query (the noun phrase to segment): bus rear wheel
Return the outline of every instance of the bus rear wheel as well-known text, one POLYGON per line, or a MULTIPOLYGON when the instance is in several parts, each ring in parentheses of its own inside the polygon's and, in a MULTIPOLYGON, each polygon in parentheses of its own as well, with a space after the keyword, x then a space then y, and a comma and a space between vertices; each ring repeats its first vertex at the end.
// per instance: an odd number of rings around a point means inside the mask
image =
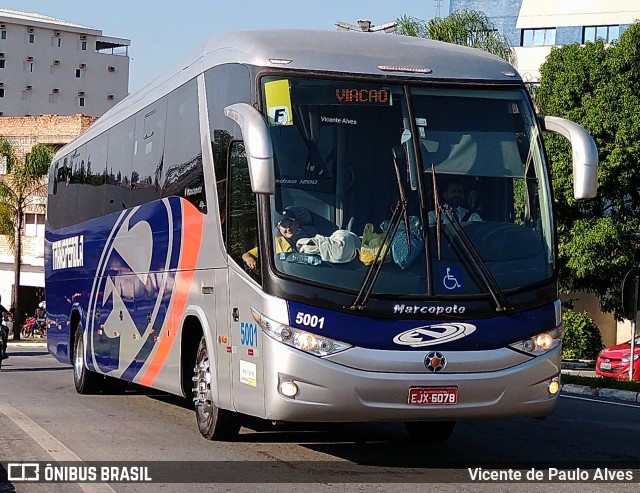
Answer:
POLYGON ((241 414, 228 410, 218 408, 213 402, 212 376, 206 341, 203 335, 197 351, 193 380, 193 397, 198 428, 203 437, 212 440, 228 441, 237 436, 241 426, 241 414))
POLYGON ((431 442, 444 442, 450 437, 454 430, 457 421, 416 421, 414 422, 405 422, 405 427, 411 439, 415 440, 431 442))
POLYGON ((73 360, 74 364, 74 382, 77 393, 82 394, 96 394, 101 391, 104 380, 103 376, 89 370, 86 366, 84 360, 84 355, 85 351, 84 347, 82 326, 80 323, 75 331, 74 352, 74 356, 73 360))

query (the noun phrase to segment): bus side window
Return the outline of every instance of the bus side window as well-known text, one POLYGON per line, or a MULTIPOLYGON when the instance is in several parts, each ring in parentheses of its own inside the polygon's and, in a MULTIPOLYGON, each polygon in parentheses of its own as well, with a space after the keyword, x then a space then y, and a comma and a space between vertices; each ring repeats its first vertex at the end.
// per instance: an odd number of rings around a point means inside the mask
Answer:
MULTIPOLYGON (((258 246, 258 223, 256 203, 256 194, 252 191, 244 143, 241 141, 232 141, 229 148, 228 159, 229 167, 228 192, 227 197, 228 203, 226 220, 228 221, 228 251, 231 257, 241 266, 243 265, 242 254, 258 246)), ((261 272, 258 268, 251 271, 251 275, 257 282, 261 283, 261 272)))

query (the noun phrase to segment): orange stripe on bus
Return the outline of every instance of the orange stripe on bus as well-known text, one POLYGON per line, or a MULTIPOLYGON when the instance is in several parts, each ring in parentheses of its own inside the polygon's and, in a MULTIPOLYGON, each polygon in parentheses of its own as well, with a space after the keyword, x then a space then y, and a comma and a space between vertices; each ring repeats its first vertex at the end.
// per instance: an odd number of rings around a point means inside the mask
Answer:
POLYGON ((175 341, 185 309, 187 300, 189 295, 202 242, 203 216, 194 206, 183 200, 183 223, 182 254, 176 277, 171 308, 168 314, 165 327, 158 339, 158 346, 145 373, 139 383, 146 386, 152 386, 168 355, 175 341))

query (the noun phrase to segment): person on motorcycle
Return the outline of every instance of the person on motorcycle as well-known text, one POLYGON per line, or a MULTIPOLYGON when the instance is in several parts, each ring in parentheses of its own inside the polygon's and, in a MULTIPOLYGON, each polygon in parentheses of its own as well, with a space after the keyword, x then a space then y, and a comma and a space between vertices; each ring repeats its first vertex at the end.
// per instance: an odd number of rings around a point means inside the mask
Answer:
POLYGON ((7 348, 9 335, 9 326, 7 323, 9 315, 9 311, 0 303, 1 325, 0 336, 2 344, 0 350, 1 354, 0 356, 2 360, 8 358, 7 352, 7 348))

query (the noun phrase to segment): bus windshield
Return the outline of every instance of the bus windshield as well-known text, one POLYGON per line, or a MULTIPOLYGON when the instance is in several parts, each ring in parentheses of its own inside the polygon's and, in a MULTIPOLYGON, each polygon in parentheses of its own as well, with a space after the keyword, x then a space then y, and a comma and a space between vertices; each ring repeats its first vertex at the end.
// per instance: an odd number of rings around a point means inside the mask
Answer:
POLYGON ((264 106, 273 144, 276 170, 276 193, 271 199, 268 230, 272 232, 270 255, 279 273, 315 283, 357 292, 361 288, 372 263, 382 263, 372 289, 372 295, 465 295, 486 294, 490 288, 481 273, 485 271, 499 291, 512 290, 548 280, 554 275, 553 229, 549 186, 538 128, 527 96, 523 89, 405 87, 401 85, 305 78, 266 77, 261 81, 264 106))

